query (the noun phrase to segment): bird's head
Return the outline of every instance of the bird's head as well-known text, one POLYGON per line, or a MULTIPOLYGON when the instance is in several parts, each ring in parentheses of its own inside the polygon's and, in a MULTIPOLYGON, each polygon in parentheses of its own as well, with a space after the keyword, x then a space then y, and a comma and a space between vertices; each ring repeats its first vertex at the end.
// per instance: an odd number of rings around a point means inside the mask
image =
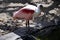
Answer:
POLYGON ((40 11, 43 11, 44 9, 42 4, 37 4, 38 9, 40 9, 40 11))
POLYGON ((38 12, 39 15, 37 16, 43 16, 44 14, 44 8, 42 4, 37 4, 38 12))

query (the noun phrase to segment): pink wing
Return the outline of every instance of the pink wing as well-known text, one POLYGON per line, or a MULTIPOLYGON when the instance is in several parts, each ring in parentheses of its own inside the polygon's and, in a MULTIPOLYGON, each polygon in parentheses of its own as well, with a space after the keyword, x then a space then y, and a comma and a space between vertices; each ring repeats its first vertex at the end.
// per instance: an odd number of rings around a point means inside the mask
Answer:
POLYGON ((27 19, 25 20, 29 19, 28 20, 32 19, 34 11, 34 10, 27 9, 23 9, 21 10, 16 11, 18 12, 14 12, 13 17, 15 17, 16 19, 20 18, 18 19, 27 19))

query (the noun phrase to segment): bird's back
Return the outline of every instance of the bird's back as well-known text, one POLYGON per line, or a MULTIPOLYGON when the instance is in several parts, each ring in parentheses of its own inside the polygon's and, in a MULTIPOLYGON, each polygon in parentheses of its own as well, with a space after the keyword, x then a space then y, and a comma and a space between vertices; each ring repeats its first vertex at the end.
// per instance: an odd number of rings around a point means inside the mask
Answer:
POLYGON ((34 10, 34 11, 38 8, 36 6, 32 5, 28 5, 22 8, 23 9, 27 8, 26 9, 34 10))

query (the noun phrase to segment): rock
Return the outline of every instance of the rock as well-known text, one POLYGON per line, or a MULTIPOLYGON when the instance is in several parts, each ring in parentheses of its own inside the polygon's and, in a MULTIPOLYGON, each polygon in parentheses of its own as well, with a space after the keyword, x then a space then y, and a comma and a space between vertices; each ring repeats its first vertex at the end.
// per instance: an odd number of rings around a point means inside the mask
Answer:
POLYGON ((20 28, 16 30, 15 29, 14 33, 19 35, 22 36, 26 36, 27 35, 26 31, 27 33, 27 29, 25 28, 20 28))
POLYGON ((20 37, 20 36, 12 32, 10 33, 9 33, 0 37, 0 40, 15 40, 20 37))
POLYGON ((0 29, 0 32, 5 32, 5 31, 0 29))

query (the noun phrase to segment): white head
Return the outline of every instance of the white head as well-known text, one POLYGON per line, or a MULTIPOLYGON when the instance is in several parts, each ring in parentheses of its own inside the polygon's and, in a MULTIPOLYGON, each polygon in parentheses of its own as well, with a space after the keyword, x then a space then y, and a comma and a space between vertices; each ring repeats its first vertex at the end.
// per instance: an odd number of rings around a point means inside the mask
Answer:
POLYGON ((42 11, 43 13, 43 5, 39 4, 37 4, 37 8, 35 12, 36 15, 34 16, 40 16, 41 14, 42 11))

